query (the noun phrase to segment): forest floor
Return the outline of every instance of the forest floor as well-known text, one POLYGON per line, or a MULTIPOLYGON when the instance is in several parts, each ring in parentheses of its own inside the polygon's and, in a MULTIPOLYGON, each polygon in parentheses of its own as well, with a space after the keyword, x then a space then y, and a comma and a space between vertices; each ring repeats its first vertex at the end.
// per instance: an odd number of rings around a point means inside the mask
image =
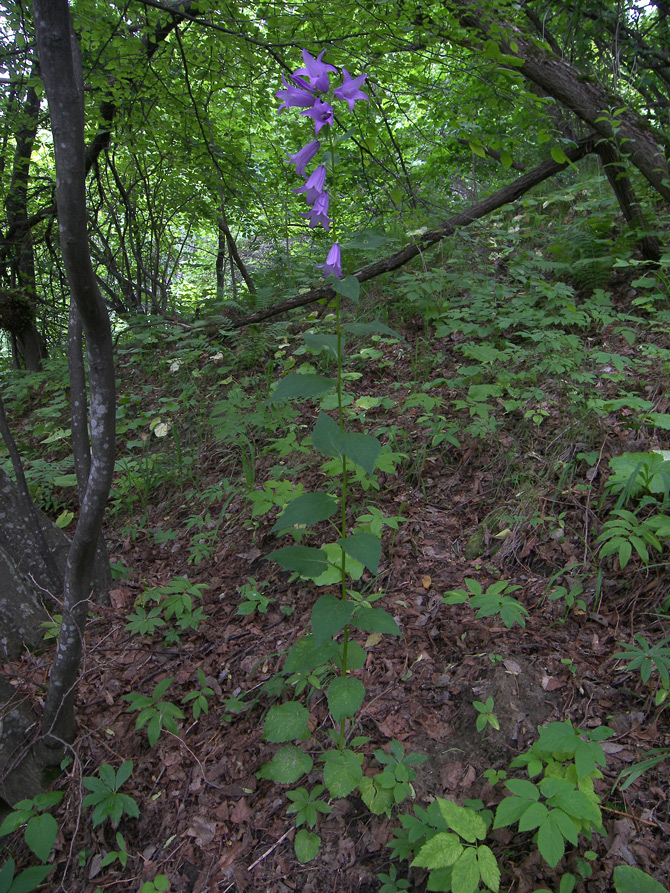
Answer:
MULTIPOLYGON (((668 566, 658 557, 646 567, 635 555, 623 572, 614 557, 598 561, 591 548, 609 458, 624 451, 670 448, 665 431, 621 424, 621 413, 567 420, 560 399, 542 406, 541 425, 511 414, 494 435, 431 447, 419 406, 401 417, 410 461, 396 475, 380 474, 380 490, 367 496, 386 516, 403 516, 398 531, 385 529, 377 587, 386 593, 381 604, 395 617, 403 635, 375 642, 359 675, 367 690, 356 733, 370 736, 367 753, 396 741, 428 758, 417 770, 415 803, 425 805, 437 796, 461 802, 476 798, 493 809, 506 791, 484 779, 485 769, 504 770, 537 739, 538 725, 564 719, 584 731, 606 724, 615 733, 603 744, 608 760, 595 790, 603 797, 604 834, 582 839, 554 871, 541 858, 529 835, 496 830, 489 837, 503 872, 501 889, 529 893, 539 887, 557 890, 563 872, 584 870, 585 849, 591 877, 576 890, 612 891, 612 870, 618 864, 635 864, 662 882, 670 876, 670 759, 658 763, 623 792, 616 779, 653 748, 670 748, 670 709, 654 705, 652 688, 614 656, 635 632, 651 642, 670 634, 668 566), (478 617, 468 605, 444 605, 443 596, 472 577, 485 588, 501 578, 520 587, 513 595, 529 610, 525 626, 506 628, 499 617, 478 617), (477 732, 475 702, 491 697, 500 727, 477 732), (568 592, 576 580, 582 586, 577 602, 548 597, 560 582, 568 592), (586 451, 597 454, 591 465, 575 458, 586 451)), ((111 606, 93 608, 78 701, 79 734, 75 760, 57 785, 65 791, 52 888, 73 891, 139 890, 141 882, 164 873, 175 892, 240 891, 347 893, 379 890, 378 872, 390 870, 388 848, 398 818, 373 815, 355 795, 332 803, 333 813, 319 820, 322 848, 314 861, 300 865, 293 851, 295 825, 287 811, 286 788, 256 776, 277 748, 262 738, 265 698, 241 713, 224 715, 223 702, 242 692, 254 692, 282 666, 284 652, 309 628, 314 592, 262 558, 280 542, 271 531, 277 511, 252 519, 245 488, 238 488, 207 509, 213 518, 231 495, 213 550, 194 565, 186 520, 206 510, 165 483, 120 527, 108 521, 107 535, 112 561, 129 569, 111 593, 111 606), (202 604, 207 619, 168 646, 160 633, 138 637, 125 629, 137 597, 149 587, 165 585, 179 576, 204 586, 202 604), (125 871, 117 862, 101 869, 101 855, 117 848, 109 822, 92 829, 81 779, 127 758, 134 761, 133 777, 123 790, 140 804, 140 816, 120 824, 131 858, 125 871), (189 707, 176 735, 164 730, 152 748, 122 696, 137 691, 149 696, 161 679, 173 678, 167 700, 195 689, 200 669, 214 693, 196 722, 189 707), (239 590, 252 577, 270 600, 266 613, 238 614, 239 590), (156 530, 176 530, 174 537, 157 543, 156 530)), ((370 397, 397 399, 396 383, 415 380, 417 361, 433 337, 428 329, 400 324, 405 341, 377 343, 389 365, 368 364, 355 388, 370 397)), ((199 486, 203 492, 230 474, 230 454, 208 436, 199 448, 199 486)), ((628 374, 630 391, 659 398, 667 387, 657 368, 628 374)), ((29 655, 11 668, 15 679, 46 681, 49 655, 29 655)), ((278 458, 255 439, 255 487, 262 486, 278 458)), ((453 379, 462 360, 446 338, 436 378, 453 379)), ((633 349, 613 327, 603 333, 603 349, 625 358, 633 349)), ((311 723, 316 730, 329 726, 325 697, 318 693, 310 702, 311 723)), ((366 416, 378 429, 398 422, 397 410, 375 406, 366 416)), ((139 371, 131 364, 120 365, 121 393, 136 393, 139 371)), ((317 463, 299 472, 306 490, 318 488, 321 473, 317 463)), ((145 379, 156 406, 163 389, 160 374, 145 379)), ((425 871, 411 869, 412 889, 425 890, 425 871)), ((311 427, 317 410, 309 401, 301 421, 311 427)), ((596 385, 602 396, 615 387, 604 374, 596 385)), ((449 398, 449 386, 437 383, 429 393, 449 398)), ((399 863, 399 876, 407 876, 408 863, 399 863)), ((657 337, 657 344, 670 348, 670 339, 657 337)), ((271 349, 261 363, 273 363, 271 349)), ((398 811, 412 812, 408 800, 398 811)))

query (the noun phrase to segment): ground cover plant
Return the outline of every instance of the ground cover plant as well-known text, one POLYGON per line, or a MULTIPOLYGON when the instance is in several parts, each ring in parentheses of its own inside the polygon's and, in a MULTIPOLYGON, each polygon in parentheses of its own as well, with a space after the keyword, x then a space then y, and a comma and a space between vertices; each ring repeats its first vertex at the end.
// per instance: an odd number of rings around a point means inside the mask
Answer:
POLYGON ((668 260, 665 10, 657 6, 575 11, 467 4, 387 4, 372 11, 351 5, 229 8, 212 3, 141 3, 141 11, 91 0, 37 0, 23 8, 3 4, 0 65, 9 90, 3 108, 0 370, 0 570, 6 581, 0 600, 0 893, 36 890, 182 890, 493 891, 663 891, 670 873, 668 778, 670 463, 668 260))

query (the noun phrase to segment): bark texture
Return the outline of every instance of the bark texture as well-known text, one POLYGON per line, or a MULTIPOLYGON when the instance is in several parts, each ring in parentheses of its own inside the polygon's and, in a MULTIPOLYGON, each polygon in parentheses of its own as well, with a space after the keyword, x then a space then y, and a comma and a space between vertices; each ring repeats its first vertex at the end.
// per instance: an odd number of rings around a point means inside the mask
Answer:
MULTIPOLYGON (((42 724, 46 744, 60 752, 63 742, 72 742, 76 733, 74 706, 77 680, 81 661, 91 579, 95 553, 113 473, 115 440, 115 403, 113 349, 109 318, 97 284, 89 252, 85 188, 86 168, 84 137, 84 99, 81 60, 71 21, 67 0, 33 0, 35 28, 42 77, 48 102, 54 141, 57 183, 56 195, 61 248, 72 299, 81 320, 85 337, 90 393, 90 419, 91 437, 90 468, 78 520, 66 562, 63 603, 63 621, 56 655, 51 671, 42 724)), ((73 412, 76 417, 80 410, 74 394, 73 412)))

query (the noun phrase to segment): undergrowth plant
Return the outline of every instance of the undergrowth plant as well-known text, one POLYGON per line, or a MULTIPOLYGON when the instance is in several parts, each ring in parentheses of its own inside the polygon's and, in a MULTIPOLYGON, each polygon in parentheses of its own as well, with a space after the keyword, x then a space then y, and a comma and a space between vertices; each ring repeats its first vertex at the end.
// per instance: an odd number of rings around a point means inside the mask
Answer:
MULTIPOLYGON (((411 792, 412 771, 397 742, 390 755, 377 754, 385 769, 372 779, 364 777, 361 747, 368 739, 355 735, 356 717, 365 699, 365 684, 356 674, 365 665, 366 653, 355 633, 399 635, 395 618, 376 604, 384 595, 364 583, 364 575, 376 575, 381 557, 381 524, 366 504, 356 506, 352 499, 357 483, 365 493, 374 483, 375 471, 382 459, 382 444, 376 436, 351 429, 347 408, 355 401, 349 383, 359 377, 345 372, 344 351, 347 334, 358 336, 379 332, 396 335, 382 323, 344 324, 341 300, 359 301, 359 280, 343 275, 340 243, 334 241, 321 268, 334 293, 334 333, 305 332, 305 347, 316 356, 323 354, 328 375, 320 374, 310 362, 280 380, 267 402, 271 405, 308 398, 321 404, 311 435, 311 447, 324 458, 325 487, 316 493, 284 489, 282 512, 274 524, 273 534, 291 536, 295 544, 276 549, 267 557, 295 576, 325 591, 316 599, 311 612, 311 631, 296 642, 287 655, 278 692, 294 687, 295 695, 321 693, 331 718, 330 745, 319 753, 323 782, 310 790, 303 785, 288 794, 299 830, 295 839, 296 856, 304 863, 317 854, 321 840, 313 830, 319 814, 330 810, 320 795, 324 790, 333 798, 346 797, 358 789, 371 809, 384 812, 411 792), (332 537, 320 546, 304 544, 315 537, 314 527, 326 523, 332 537)), ((349 136, 336 137, 332 132, 333 110, 329 100, 331 65, 303 51, 304 67, 293 74, 277 94, 284 108, 300 107, 314 122, 317 137, 324 126, 329 137, 325 148, 317 138, 288 159, 303 178, 309 163, 323 149, 323 161, 298 189, 312 209, 304 214, 311 228, 320 225, 331 233, 330 198, 325 179, 335 180, 339 148, 349 136)), ((313 756, 294 743, 311 739, 310 710, 294 697, 271 706, 265 718, 263 733, 267 741, 283 745, 259 775, 284 784, 292 784, 313 770, 313 756)), ((366 76, 353 77, 343 68, 343 83, 331 93, 353 111, 356 101, 368 99, 361 88, 366 76)), ((255 503, 254 512, 276 505, 282 483, 274 481, 266 503, 255 503)), ((248 611, 262 604, 256 598, 248 611)))

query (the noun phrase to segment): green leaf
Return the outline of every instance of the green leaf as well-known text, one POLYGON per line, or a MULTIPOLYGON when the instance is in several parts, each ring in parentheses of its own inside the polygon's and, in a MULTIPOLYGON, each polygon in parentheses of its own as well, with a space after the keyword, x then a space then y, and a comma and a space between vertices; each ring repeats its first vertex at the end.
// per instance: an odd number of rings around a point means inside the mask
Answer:
POLYGON ((520 818, 518 826, 519 831, 522 832, 533 830, 541 825, 548 815, 548 810, 545 804, 540 802, 534 801, 528 807, 520 818))
POLYGON ((464 848, 459 838, 456 834, 445 832, 439 832, 422 846, 411 864, 412 867, 421 867, 431 869, 451 867, 463 853, 464 848))
POLYGON ((547 863, 554 869, 563 856, 565 849, 564 838, 557 824, 552 812, 550 812, 545 821, 540 827, 538 833, 537 842, 540 853, 547 863))
POLYGON ((497 808, 493 828, 496 829, 509 826, 513 824, 519 820, 529 806, 529 801, 518 797, 507 797, 501 801, 497 808))
POLYGON ((311 634, 300 638, 291 649, 284 664, 284 671, 288 673, 306 673, 333 660, 338 653, 338 644, 328 638, 318 646, 311 634))
POLYGON ((343 600, 331 594, 325 594, 317 600, 312 610, 311 621, 315 644, 319 647, 325 640, 330 639, 346 625, 351 617, 354 607, 352 602, 343 600))
POLYGON ((366 532, 357 531, 344 538, 337 539, 337 542, 347 555, 355 559, 367 567, 373 574, 377 573, 379 562, 381 558, 381 541, 378 537, 366 532))
POLYGON ((404 340, 402 335, 391 328, 380 322, 373 322, 371 323, 349 323, 344 325, 343 328, 355 335, 361 336, 375 333, 388 335, 399 340, 404 340))
POLYGON ((294 745, 285 745, 277 751, 270 762, 264 768, 263 777, 281 784, 293 784, 301 777, 311 771, 313 764, 311 756, 294 745))
POLYGON ((480 876, 480 872, 475 848, 467 847, 452 868, 452 890, 462 893, 476 893, 479 887, 480 876))
POLYGON ((300 863, 304 864, 314 859, 318 853, 321 843, 321 838, 316 834, 303 827, 297 832, 294 843, 294 847, 297 859, 300 863))
POLYGON ((323 454, 331 458, 340 458, 344 456, 361 466, 368 474, 373 474, 375 465, 381 450, 381 444, 377 438, 370 435, 346 432, 342 432, 337 424, 330 416, 323 412, 319 414, 311 436, 314 448, 323 454))
POLYGON ((500 881, 500 872, 496 858, 491 849, 485 845, 480 845, 477 850, 477 860, 481 879, 486 886, 494 893, 498 893, 500 881))
POLYGON ((304 546, 289 546, 272 552, 265 556, 266 560, 273 560, 283 568, 297 573, 303 578, 314 579, 329 569, 325 554, 321 549, 304 546))
POLYGON ((539 737, 537 745, 540 750, 552 753, 559 753, 574 754, 576 746, 576 741, 579 737, 571 723, 568 721, 560 722, 551 722, 539 729, 539 737))
POLYGON ((332 287, 334 291, 358 304, 360 295, 360 282, 356 277, 350 275, 341 280, 338 280, 332 283, 332 287))
MULTIPOLYGON (((303 333, 302 337, 310 350, 314 353, 318 353, 324 350, 334 358, 337 359, 338 342, 337 335, 329 334, 307 333, 303 333)), ((345 339, 341 338, 341 348, 344 348, 345 339)))
POLYGON ((353 717, 360 707, 365 696, 365 687, 359 679, 339 676, 335 678, 328 687, 327 693, 329 710, 335 722, 340 723, 343 719, 353 717))
MULTIPOLYGON (((7 888, 9 893, 31 893, 39 887, 44 881, 53 868, 52 864, 45 866, 32 866, 21 872, 13 881, 11 887, 7 888)), ((1 891, 6 889, 0 886, 1 891)))
POLYGON ((558 164, 564 164, 568 162, 568 159, 566 155, 560 147, 554 146, 551 150, 551 155, 553 160, 558 164))
POLYGON ((272 528, 272 532, 284 531, 299 525, 307 527, 331 517, 337 509, 337 498, 327 493, 318 492, 300 495, 288 504, 272 528))
POLYGON ((58 824, 53 816, 48 813, 43 813, 38 816, 33 817, 28 823, 25 832, 25 841, 28 846, 41 862, 46 862, 50 854, 56 839, 58 832, 58 824))
POLYGON ((345 797, 357 788, 362 777, 361 761, 357 755, 348 749, 343 751, 330 751, 324 754, 321 759, 325 762, 323 779, 332 797, 337 798, 345 797))
POLYGON ((298 702, 291 701, 271 707, 265 719, 263 737, 270 742, 278 743, 302 738, 308 729, 309 711, 298 702))
POLYGON ((356 611, 351 620, 352 626, 367 632, 378 632, 393 635, 400 635, 401 633, 397 623, 393 617, 384 609, 361 606, 356 611))
POLYGON ((437 802, 439 810, 449 827, 467 841, 472 843, 485 837, 486 833, 486 824, 481 816, 472 809, 460 806, 448 800, 438 798, 437 802))
POLYGON ((538 800, 540 795, 538 787, 531 782, 524 779, 510 779, 505 781, 505 785, 512 794, 527 800, 538 800))
POLYGON ((310 398, 326 392, 335 386, 337 380, 315 374, 290 374, 281 379, 273 393, 268 400, 268 403, 301 398, 310 398))
POLYGON ((125 760, 116 772, 116 778, 115 783, 118 790, 129 778, 133 770, 133 760, 125 760))
POLYGON ((614 868, 613 878, 616 893, 668 893, 667 888, 662 885, 643 871, 637 868, 629 866, 618 866, 614 868))

